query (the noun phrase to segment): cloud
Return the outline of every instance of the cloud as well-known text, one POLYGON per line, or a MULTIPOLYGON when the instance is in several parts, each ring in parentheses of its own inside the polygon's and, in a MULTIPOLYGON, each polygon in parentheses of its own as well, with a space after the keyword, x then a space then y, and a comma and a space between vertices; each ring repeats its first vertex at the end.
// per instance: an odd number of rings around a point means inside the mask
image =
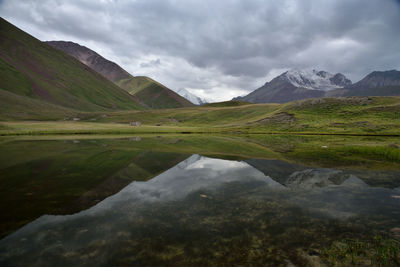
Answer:
POLYGON ((178 0, 109 0, 105 1, 73 0, 68 1, 54 0, 5 0, 0 3, 0 15, 41 40, 70 40, 89 47, 109 59, 115 61, 134 75, 147 75, 173 88, 188 88, 204 97, 226 100, 237 94, 244 94, 262 85, 280 71, 292 68, 314 68, 343 73, 356 81, 371 70, 400 69, 400 3, 396 0, 313 0, 307 1, 285 0, 279 1, 251 0, 247 1, 231 0, 212 1, 178 0))
POLYGON ((159 58, 155 60, 151 60, 147 62, 140 63, 140 67, 145 68, 155 68, 161 65, 161 61, 159 58))

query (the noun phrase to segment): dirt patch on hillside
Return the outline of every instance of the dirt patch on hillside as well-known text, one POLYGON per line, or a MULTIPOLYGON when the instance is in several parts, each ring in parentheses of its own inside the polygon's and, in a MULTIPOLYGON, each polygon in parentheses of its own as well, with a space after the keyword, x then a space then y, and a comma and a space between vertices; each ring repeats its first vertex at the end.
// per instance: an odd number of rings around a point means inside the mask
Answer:
POLYGON ((373 98, 369 97, 338 97, 336 98, 325 98, 309 99, 297 101, 293 104, 294 108, 298 109, 307 108, 311 108, 325 106, 327 107, 332 106, 344 106, 348 105, 363 106, 370 104, 373 102, 373 98))
POLYGON ((294 115, 286 112, 280 112, 275 114, 270 117, 267 117, 257 121, 255 122, 262 124, 288 124, 295 123, 296 121, 296 119, 294 115))

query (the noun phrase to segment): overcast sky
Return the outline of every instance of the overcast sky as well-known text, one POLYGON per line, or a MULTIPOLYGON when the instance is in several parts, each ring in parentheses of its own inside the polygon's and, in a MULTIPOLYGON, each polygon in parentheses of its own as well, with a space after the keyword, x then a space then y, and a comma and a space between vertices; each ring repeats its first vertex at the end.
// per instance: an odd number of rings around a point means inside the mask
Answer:
POLYGON ((89 47, 108 59, 113 61, 134 75, 146 75, 157 80, 174 90, 184 88, 197 95, 215 100, 228 100, 235 96, 247 94, 287 69, 295 68, 322 69, 333 73, 341 72, 355 82, 373 70, 400 69, 400 0, 241 0, 90 0, 0 0, 0 16, 42 41, 55 40, 70 40, 89 47))

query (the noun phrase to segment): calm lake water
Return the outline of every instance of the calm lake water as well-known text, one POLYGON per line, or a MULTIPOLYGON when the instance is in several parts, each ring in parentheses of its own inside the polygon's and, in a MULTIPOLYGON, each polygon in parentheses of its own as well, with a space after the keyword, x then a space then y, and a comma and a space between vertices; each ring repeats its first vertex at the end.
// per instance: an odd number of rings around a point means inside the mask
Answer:
POLYGON ((143 137, 81 139, 77 137, 49 140, 3 139, 0 144, 0 209, 1 215, 0 266, 273 266, 316 266, 329 263, 322 250, 344 240, 372 241, 377 238, 400 240, 400 160, 394 140, 333 137, 284 137, 280 136, 260 137, 155 136, 143 137))

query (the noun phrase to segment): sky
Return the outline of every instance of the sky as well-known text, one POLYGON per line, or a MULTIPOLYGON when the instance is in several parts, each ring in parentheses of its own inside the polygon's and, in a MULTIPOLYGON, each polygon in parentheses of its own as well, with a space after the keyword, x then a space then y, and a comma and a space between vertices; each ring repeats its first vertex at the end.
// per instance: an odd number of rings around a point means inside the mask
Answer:
POLYGON ((174 90, 183 88, 201 97, 216 101, 229 100, 238 95, 245 95, 287 70, 295 68, 324 70, 334 73, 340 72, 355 82, 374 70, 400 69, 400 0, 211 0, 28 0, 0 0, 0 16, 42 41, 59 40, 73 41, 88 47, 108 59, 115 62, 133 75, 146 75, 174 90))

